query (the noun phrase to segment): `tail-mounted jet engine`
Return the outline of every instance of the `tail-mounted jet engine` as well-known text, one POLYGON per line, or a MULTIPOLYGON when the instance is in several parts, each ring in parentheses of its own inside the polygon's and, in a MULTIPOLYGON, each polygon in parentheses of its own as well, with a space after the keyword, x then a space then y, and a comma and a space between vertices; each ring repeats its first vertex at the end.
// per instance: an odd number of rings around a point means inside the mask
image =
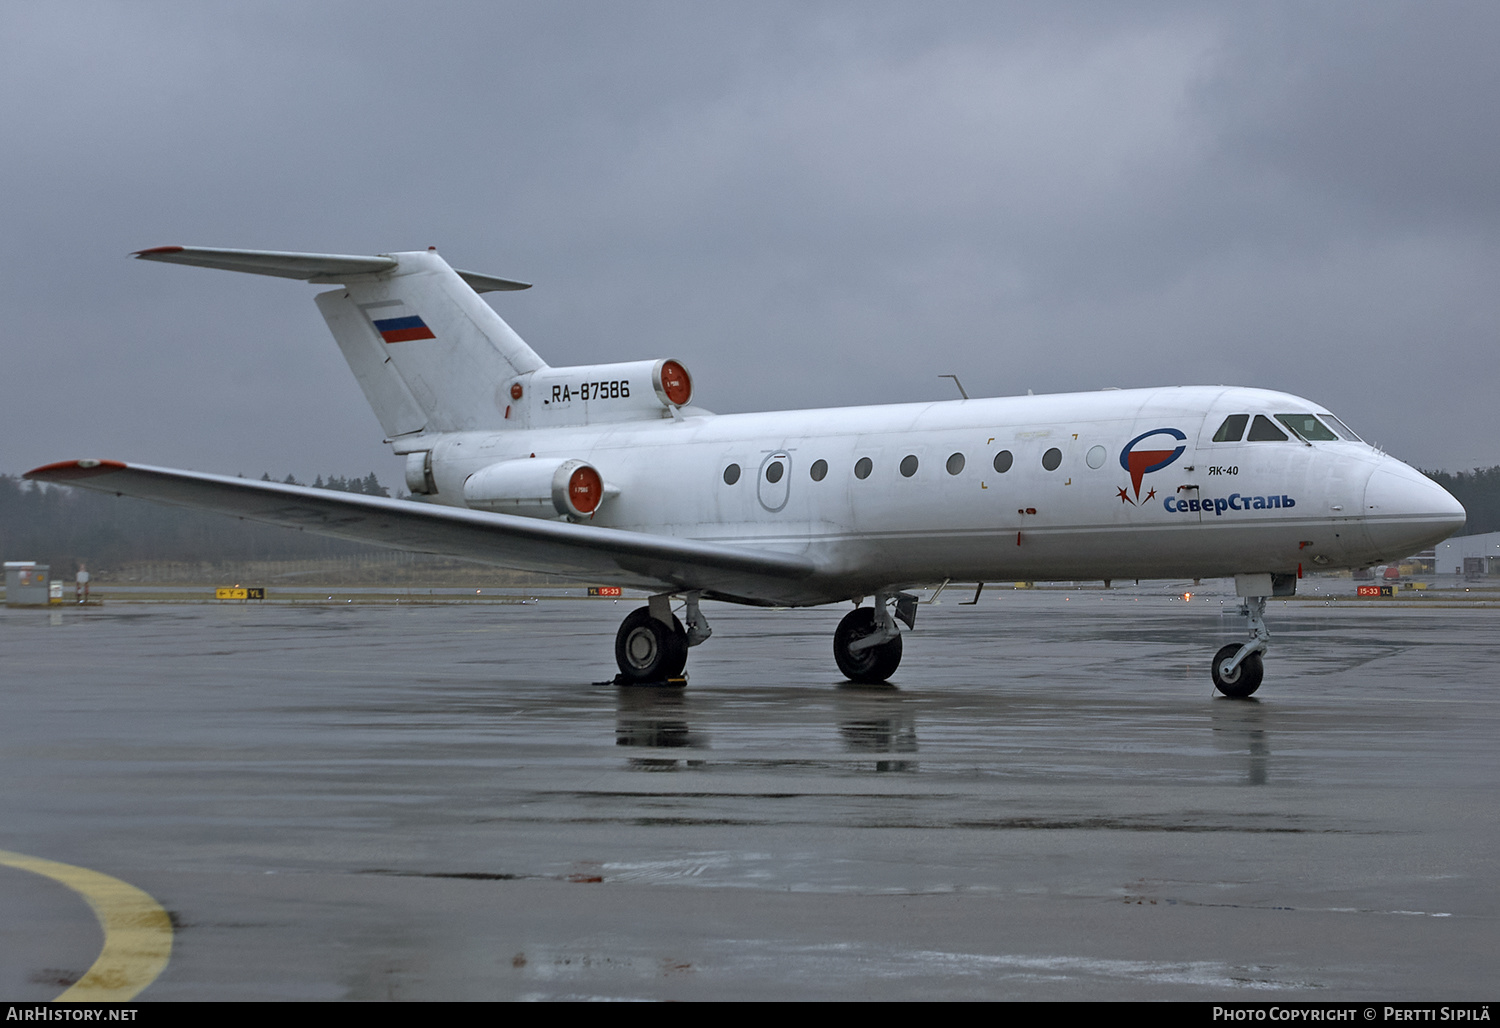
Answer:
POLYGON ((464 502, 470 508, 531 517, 549 518, 564 517, 574 520, 589 520, 606 497, 607 490, 597 469, 583 459, 531 458, 499 462, 484 468, 469 477, 463 487, 464 502))
POLYGON ((692 378, 680 361, 667 359, 569 367, 548 367, 501 382, 496 389, 496 405, 504 411, 504 419, 515 427, 539 428, 665 418, 691 403, 693 392, 692 378))

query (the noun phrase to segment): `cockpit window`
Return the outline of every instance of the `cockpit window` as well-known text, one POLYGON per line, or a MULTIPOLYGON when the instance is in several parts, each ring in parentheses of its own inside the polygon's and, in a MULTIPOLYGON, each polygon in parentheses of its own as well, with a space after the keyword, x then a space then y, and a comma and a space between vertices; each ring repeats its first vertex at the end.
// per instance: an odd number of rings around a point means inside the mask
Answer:
POLYGON ((1326 422, 1330 423, 1334 426, 1333 430, 1346 440, 1358 442, 1362 442, 1362 439, 1345 425, 1340 419, 1328 413, 1323 413, 1318 416, 1326 422))
POLYGON ((1237 442, 1241 440, 1250 416, 1246 414, 1235 414, 1227 417, 1213 437, 1214 442, 1237 442))
POLYGON ((1263 415, 1256 414, 1247 437, 1248 441, 1287 441, 1288 437, 1267 418, 1263 415))
POLYGON ((1294 434, 1308 441, 1335 441, 1338 437, 1324 425, 1312 414, 1276 414, 1276 419, 1292 430, 1294 434))

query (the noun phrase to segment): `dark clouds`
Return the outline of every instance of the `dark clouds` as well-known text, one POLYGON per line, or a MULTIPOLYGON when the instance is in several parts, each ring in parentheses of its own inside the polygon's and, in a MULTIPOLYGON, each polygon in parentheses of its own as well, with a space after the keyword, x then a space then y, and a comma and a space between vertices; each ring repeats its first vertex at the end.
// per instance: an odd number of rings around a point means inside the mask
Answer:
POLYGON ((723 411, 947 397, 939 372, 959 373, 972 395, 1191 382, 1238 382, 1315 396, 1396 454, 1432 467, 1500 463, 1500 412, 1485 376, 1500 326, 1496 8, 1485 4, 700 5, 603 4, 12 5, 0 14, 0 182, 5 194, 5 470, 87 453, 221 471, 396 474, 376 426, 312 305, 313 287, 277 280, 128 262, 127 251, 164 242, 363 253, 437 245, 455 265, 536 281, 536 290, 495 301, 502 314, 553 364, 677 355, 694 370, 704 404, 723 411))

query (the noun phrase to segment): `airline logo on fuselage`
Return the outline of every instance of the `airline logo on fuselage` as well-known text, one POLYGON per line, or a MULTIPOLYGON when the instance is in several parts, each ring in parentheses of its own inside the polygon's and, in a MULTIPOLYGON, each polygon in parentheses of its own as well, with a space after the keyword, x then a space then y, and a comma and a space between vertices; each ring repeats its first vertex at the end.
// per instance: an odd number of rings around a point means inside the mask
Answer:
MULTIPOLYGON (((1141 495, 1142 481, 1145 475, 1164 469, 1177 460, 1185 451, 1186 434, 1176 428, 1160 428, 1143 433, 1132 440, 1122 449, 1119 460, 1120 466, 1129 474, 1134 494, 1133 499, 1125 487, 1119 488, 1118 495, 1122 502, 1137 505, 1143 501, 1141 495)), ((1152 487, 1144 499, 1148 501, 1155 497, 1156 491, 1152 487)))
POLYGON ((1169 496, 1164 499, 1163 506, 1167 511, 1177 513, 1210 513, 1221 517, 1228 511, 1242 511, 1292 508, 1296 506, 1295 499, 1285 494, 1262 496, 1252 496, 1234 493, 1227 498, 1222 497, 1195 499, 1186 499, 1169 496))

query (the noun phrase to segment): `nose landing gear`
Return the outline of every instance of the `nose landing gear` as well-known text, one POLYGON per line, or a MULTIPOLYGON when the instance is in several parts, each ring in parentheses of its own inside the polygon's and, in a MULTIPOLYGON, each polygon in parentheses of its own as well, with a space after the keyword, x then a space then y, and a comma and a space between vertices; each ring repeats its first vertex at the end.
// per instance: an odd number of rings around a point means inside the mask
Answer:
POLYGON ((1243 644, 1230 644, 1223 647, 1215 654, 1212 666, 1212 677, 1215 687, 1228 698, 1248 698, 1260 687, 1263 677, 1263 665, 1262 654, 1266 651, 1270 637, 1263 620, 1267 596, 1245 596, 1239 613, 1248 619, 1249 640, 1243 644))

